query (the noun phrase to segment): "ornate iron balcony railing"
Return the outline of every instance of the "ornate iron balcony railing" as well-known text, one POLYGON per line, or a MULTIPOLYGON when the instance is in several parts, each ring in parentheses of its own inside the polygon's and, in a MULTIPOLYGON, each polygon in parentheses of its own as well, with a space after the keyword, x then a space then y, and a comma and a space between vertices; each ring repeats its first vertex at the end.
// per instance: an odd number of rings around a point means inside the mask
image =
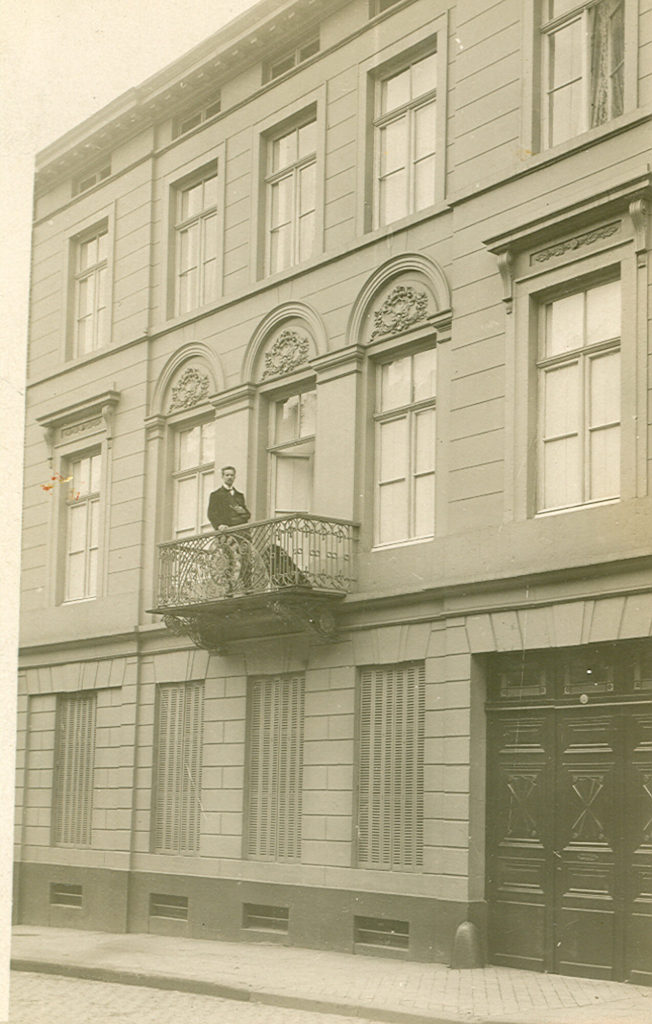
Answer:
POLYGON ((159 546, 159 581, 158 610, 187 608, 239 596, 272 593, 300 587, 338 594, 348 593, 353 581, 353 557, 354 525, 347 521, 300 513, 293 514, 164 543, 159 546))

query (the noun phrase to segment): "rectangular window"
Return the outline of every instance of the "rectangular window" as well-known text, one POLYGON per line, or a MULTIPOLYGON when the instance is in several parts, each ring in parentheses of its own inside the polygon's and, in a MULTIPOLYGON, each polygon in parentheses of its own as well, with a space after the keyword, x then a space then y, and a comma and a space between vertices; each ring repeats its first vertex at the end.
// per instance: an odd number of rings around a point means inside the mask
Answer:
POLYGON ((272 442, 269 448, 271 489, 270 515, 278 515, 291 512, 311 511, 312 506, 313 480, 313 462, 315 446, 316 412, 316 392, 312 390, 292 395, 272 403, 270 413, 271 418, 270 429, 272 442))
POLYGON ((404 870, 421 868, 423 861, 424 722, 425 718, 425 667, 423 662, 363 668, 360 672, 358 718, 357 838, 357 863, 361 867, 404 870))
POLYGON ((257 678, 250 683, 247 776, 247 827, 246 854, 253 859, 287 861, 298 861, 301 855, 301 824, 304 702, 304 680, 301 675, 257 678))
POLYGON ((53 843, 59 846, 91 846, 92 832, 93 786, 96 712, 96 692, 91 692, 58 695, 57 702, 54 776, 53 803, 53 843))
POLYGON ((97 594, 97 584, 100 520, 101 454, 97 451, 72 459, 69 463, 70 488, 66 500, 67 524, 66 572, 65 601, 73 601, 94 598, 97 594))
POLYGON ((436 112, 437 52, 431 52, 383 75, 376 83, 376 110, 374 124, 375 146, 375 172, 374 227, 383 226, 435 204, 436 174, 436 112))
POLYGON ((208 504, 214 481, 214 421, 181 428, 175 431, 174 444, 175 449, 173 478, 174 494, 174 515, 173 534, 175 539, 191 536, 212 530, 207 515, 208 504))
POLYGON ((176 221, 175 226, 176 246, 177 312, 181 314, 194 310, 215 300, 217 295, 217 170, 213 169, 191 184, 178 189, 176 195, 176 221))
POLYGON ((625 48, 624 0, 601 0, 589 3, 579 3, 575 0, 545 0, 543 5, 542 44, 543 91, 542 104, 542 147, 547 148, 574 137, 582 132, 605 123, 623 113, 624 101, 625 48))
POLYGON ((86 173, 80 177, 74 179, 72 191, 74 196, 86 191, 93 187, 110 176, 111 172, 110 161, 97 169, 86 173))
POLYGON ((154 778, 154 805, 152 835, 153 852, 187 854, 198 853, 200 836, 203 706, 203 683, 165 684, 157 687, 154 778))
POLYGON ((620 422, 621 418, 620 353, 621 299, 620 281, 610 281, 548 301, 541 310, 538 370, 540 394, 539 428, 540 432, 540 510, 555 510, 618 497, 620 493, 620 422))
POLYGON ((313 113, 309 120, 303 120, 290 129, 268 139, 266 183, 267 221, 266 270, 270 274, 305 261, 313 254, 315 238, 317 122, 313 113))
POLYGON ((74 356, 83 356, 104 346, 108 339, 107 291, 108 259, 108 232, 105 226, 77 240, 75 244, 75 297, 74 320, 74 356))
POLYGON ((403 355, 379 364, 377 371, 376 432, 377 493, 376 532, 377 544, 387 544, 405 540, 434 536, 435 512, 435 436, 436 349, 426 349, 410 355, 403 355))
POLYGON ((206 106, 195 110, 178 118, 174 124, 173 136, 176 138, 188 132, 214 117, 221 111, 221 100, 219 96, 206 106))
POLYGON ((269 81, 279 77, 288 71, 302 63, 320 51, 320 45, 319 36, 314 36, 307 40, 299 46, 294 49, 284 53, 268 65, 265 77, 267 81, 269 81))

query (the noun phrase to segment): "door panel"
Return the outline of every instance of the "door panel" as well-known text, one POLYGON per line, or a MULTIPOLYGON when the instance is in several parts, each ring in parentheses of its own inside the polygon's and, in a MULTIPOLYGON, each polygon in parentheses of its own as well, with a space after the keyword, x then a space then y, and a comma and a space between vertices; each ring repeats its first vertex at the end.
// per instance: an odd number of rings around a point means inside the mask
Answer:
POLYGON ((622 823, 621 819, 622 761, 618 756, 620 744, 620 722, 611 709, 592 711, 582 708, 557 711, 557 752, 555 833, 553 837, 554 874, 551 882, 554 893, 554 970, 559 973, 608 978, 621 969, 618 928, 620 917, 618 910, 622 823))
POLYGON ((487 889, 490 955, 494 963, 575 975, 652 984, 652 707, 628 704, 610 706, 539 708, 492 711, 489 717, 487 889))

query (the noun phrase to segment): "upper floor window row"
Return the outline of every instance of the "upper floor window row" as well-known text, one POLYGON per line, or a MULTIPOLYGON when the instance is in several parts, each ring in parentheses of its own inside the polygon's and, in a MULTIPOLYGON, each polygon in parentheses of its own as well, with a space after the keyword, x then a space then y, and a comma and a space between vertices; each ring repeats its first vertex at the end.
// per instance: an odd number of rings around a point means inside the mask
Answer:
POLYGON ((313 254, 315 237, 317 121, 314 115, 310 115, 308 120, 300 120, 291 127, 269 137, 267 146, 265 183, 267 224, 266 239, 266 268, 268 273, 273 273, 305 261, 313 254))
POLYGON ((177 311, 181 315, 217 299, 217 168, 214 166, 184 186, 177 189, 175 198, 176 216, 175 222, 177 311))
POLYGON ((108 277, 108 229, 105 223, 76 239, 73 245, 74 279, 74 338, 73 355, 83 356, 105 345, 108 340, 108 316, 107 299, 108 277))
POLYGON ((90 189, 100 182, 108 178, 111 173, 111 166, 109 160, 106 163, 94 170, 74 179, 72 187, 72 192, 73 196, 80 194, 90 189))
POLYGON ((604 124, 623 113, 625 88, 625 0, 600 0, 578 4, 577 0, 545 0, 541 27, 542 99, 542 148, 554 146, 591 128, 604 124))

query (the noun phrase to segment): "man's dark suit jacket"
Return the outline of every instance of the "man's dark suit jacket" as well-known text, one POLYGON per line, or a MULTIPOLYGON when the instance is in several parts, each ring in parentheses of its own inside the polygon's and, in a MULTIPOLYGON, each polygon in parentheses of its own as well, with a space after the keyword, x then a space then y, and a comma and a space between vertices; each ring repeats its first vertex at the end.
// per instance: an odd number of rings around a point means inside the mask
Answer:
POLYGON ((241 525, 250 519, 250 512, 246 507, 244 494, 234 489, 233 496, 226 487, 222 486, 210 494, 208 509, 208 518, 213 528, 217 529, 220 525, 231 526, 241 525), (237 512, 237 506, 243 508, 244 512, 237 512))

